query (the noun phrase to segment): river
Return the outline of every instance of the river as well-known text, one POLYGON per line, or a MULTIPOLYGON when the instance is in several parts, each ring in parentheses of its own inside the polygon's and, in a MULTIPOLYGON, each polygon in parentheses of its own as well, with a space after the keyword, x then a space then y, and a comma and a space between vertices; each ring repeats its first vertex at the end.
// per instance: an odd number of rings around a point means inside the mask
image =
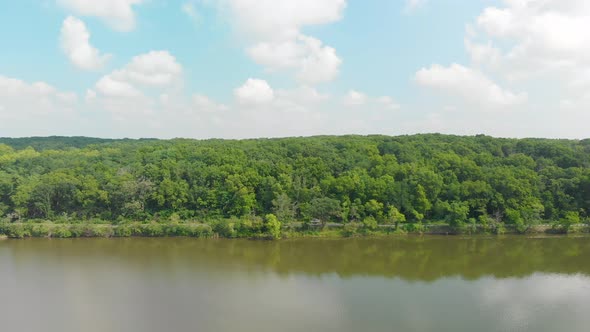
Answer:
POLYGON ((380 239, 344 239, 332 240, 306 239, 275 241, 167 238, 155 239, 36 239, 0 241, 0 330, 15 332, 140 332, 148 331, 161 332, 250 332, 303 331, 307 332, 476 331, 590 331, 590 237, 556 237, 534 238, 508 237, 407 237, 380 239))

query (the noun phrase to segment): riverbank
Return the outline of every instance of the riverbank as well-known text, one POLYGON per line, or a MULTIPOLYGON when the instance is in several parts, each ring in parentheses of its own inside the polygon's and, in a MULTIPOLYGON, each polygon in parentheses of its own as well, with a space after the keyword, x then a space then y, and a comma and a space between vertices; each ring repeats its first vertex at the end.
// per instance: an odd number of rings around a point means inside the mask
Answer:
POLYGON ((0 239, 11 238, 98 238, 121 237, 183 237, 206 238, 239 238, 262 239, 297 238, 327 238, 370 237, 416 235, 468 235, 491 234, 547 234, 590 233, 590 226, 586 224, 580 224, 571 226, 567 229, 557 224, 532 226, 526 229, 519 228, 513 225, 504 225, 494 228, 484 227, 480 225, 472 225, 457 227, 441 224, 407 224, 396 228, 394 225, 379 225, 371 229, 357 225, 330 224, 323 226, 308 226, 300 224, 283 225, 280 233, 271 232, 263 227, 244 226, 231 223, 200 223, 170 222, 130 223, 117 225, 109 224, 32 222, 18 222, 16 223, 0 223, 0 239))

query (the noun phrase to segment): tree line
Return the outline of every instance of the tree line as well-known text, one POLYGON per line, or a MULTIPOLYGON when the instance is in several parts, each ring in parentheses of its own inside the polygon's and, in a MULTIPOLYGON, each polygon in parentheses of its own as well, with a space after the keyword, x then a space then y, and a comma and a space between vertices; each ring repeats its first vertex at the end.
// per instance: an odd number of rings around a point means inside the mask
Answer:
POLYGON ((384 224, 417 226, 424 222, 439 222, 459 227, 468 224, 494 228, 510 224, 524 230, 534 225, 559 221, 566 226, 582 222, 590 216, 590 140, 510 139, 485 136, 456 136, 436 134, 405 136, 323 136, 300 138, 231 140, 198 140, 184 139, 162 140, 111 140, 74 137, 22 138, 0 139, 0 218, 6 222, 40 220, 70 223, 86 220, 99 220, 114 224, 160 220, 203 221, 236 218, 243 220, 264 220, 266 229, 294 222, 336 223, 371 228, 384 224))

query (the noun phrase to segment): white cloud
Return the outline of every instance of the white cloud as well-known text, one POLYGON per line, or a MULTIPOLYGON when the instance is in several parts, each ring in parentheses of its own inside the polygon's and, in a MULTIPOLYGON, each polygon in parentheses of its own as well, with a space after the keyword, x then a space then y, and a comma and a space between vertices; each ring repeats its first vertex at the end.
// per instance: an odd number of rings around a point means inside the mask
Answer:
POLYGON ((122 68, 102 77, 96 84, 96 90, 104 95, 115 97, 134 97, 142 94, 138 87, 169 87, 180 82, 182 71, 182 66, 177 62, 176 58, 167 51, 151 51, 151 52, 134 57, 129 64, 122 68))
POLYGON ((182 67, 168 51, 152 51, 145 54, 135 56, 126 66, 102 77, 96 84, 94 88, 87 91, 86 98, 86 109, 92 114, 100 114, 103 118, 94 130, 102 130, 115 133, 125 137, 134 136, 152 137, 156 136, 165 137, 175 137, 175 128, 193 122, 194 118, 186 110, 190 108, 181 93, 182 89, 182 67))
POLYGON ((262 104, 271 102, 274 98, 274 92, 267 82, 263 80, 250 78, 240 87, 234 90, 234 94, 239 103, 246 104, 262 104))
POLYGON ((140 96, 141 92, 130 83, 125 81, 121 80, 114 79, 111 75, 106 75, 99 80, 96 84, 96 90, 102 94, 106 96, 115 97, 133 97, 140 96))
POLYGON ((68 16, 63 22, 61 30, 61 45, 62 49, 72 63, 79 68, 86 70, 96 70, 102 68, 111 57, 109 54, 101 54, 98 50, 89 43, 90 35, 84 22, 72 16, 68 16))
POLYGON ((404 12, 406 13, 410 13, 425 5, 427 1, 428 0, 406 0, 406 3, 404 8, 404 12))
POLYGON ((182 72, 182 66, 177 62, 176 58, 167 51, 149 51, 151 52, 134 57, 130 63, 123 69, 112 74, 119 79, 126 80, 140 84, 159 86, 169 85, 179 78, 182 72))
POLYGON ((97 96, 96 92, 95 91, 91 89, 87 89, 85 97, 86 102, 91 102, 95 100, 97 96))
POLYGON ((395 110, 400 109, 400 105, 392 98, 389 96, 381 96, 376 99, 376 101, 380 104, 384 106, 388 109, 395 110))
POLYGON ((371 97, 364 93, 359 91, 353 90, 349 90, 349 92, 342 98, 344 105, 351 107, 366 109, 370 109, 386 111, 396 110, 400 109, 400 105, 390 96, 371 97))
POLYGON ((276 90, 276 96, 280 98, 285 99, 291 100, 298 103, 307 105, 312 104, 316 104, 330 99, 330 96, 325 94, 320 93, 319 91, 312 87, 306 86, 301 86, 295 89, 285 90, 276 90))
POLYGON ((456 64, 453 64, 449 67, 444 67, 440 65, 433 65, 429 68, 421 68, 415 75, 415 81, 420 85, 438 90, 460 97, 469 102, 485 106, 509 106, 524 103, 527 99, 527 95, 523 93, 516 93, 503 89, 479 71, 456 64))
POLYGON ((25 133, 29 135, 55 135, 55 128, 60 128, 60 133, 66 134, 76 132, 76 128, 80 125, 78 116, 75 110, 78 106, 78 97, 74 92, 61 91, 45 82, 28 83, 21 80, 0 75, 0 99, 3 105, 0 109, 0 132, 9 136, 21 136, 25 133), (64 123, 71 124, 66 128, 62 127, 64 123))
POLYGON ((195 94, 185 98, 183 93, 166 92, 155 96, 147 96, 124 98, 112 98, 98 94, 97 99, 93 104, 97 112, 106 110, 111 115, 113 123, 110 130, 121 135, 136 137, 196 137, 200 138, 213 137, 238 138, 292 136, 326 134, 373 133, 392 128, 393 119, 399 116, 398 112, 394 112, 378 98, 368 98, 366 107, 342 108, 342 97, 334 98, 308 86, 302 86, 292 89, 273 88, 265 80, 249 79, 242 86, 235 89, 235 100, 227 105, 221 104, 204 94, 195 94))
POLYGON ((368 98, 366 94, 354 90, 350 90, 344 99, 344 101, 345 105, 352 106, 360 106, 365 104, 368 100, 368 98))
POLYGON ((135 15, 133 11, 133 6, 141 4, 145 0, 57 0, 57 3, 70 10, 80 15, 87 16, 95 16, 100 18, 116 30, 125 31, 132 30, 135 26, 135 15))
MULTIPOLYGON (((587 137, 586 123, 590 122, 590 99, 587 92, 590 87, 590 36, 582 31, 590 30, 590 2, 583 0, 503 0, 499 5, 486 7, 472 24, 467 25, 465 33, 465 48, 471 60, 469 66, 453 65, 447 68, 437 64, 416 72, 415 79, 419 84, 458 98, 451 101, 456 107, 453 111, 443 110, 433 127, 445 132, 456 133, 474 133, 481 132, 501 136, 587 137), (482 109, 489 110, 508 109, 515 112, 506 112, 501 119, 477 111, 482 109)), ((430 125, 424 119, 412 127, 419 132, 421 122, 425 129, 430 125)), ((437 105, 424 106, 436 113, 437 105)))
POLYGON ((276 42, 262 42, 250 47, 247 51, 254 61, 264 66, 271 71, 286 69, 292 69, 297 70, 297 78, 300 82, 310 84, 331 81, 337 76, 342 60, 338 57, 334 48, 323 45, 321 41, 315 38, 303 35, 299 35, 295 39, 276 42))
POLYGON ((320 1, 314 0, 225 0, 236 20, 236 22, 241 30, 259 40, 278 41, 293 39, 298 37, 302 28, 306 26, 321 25, 336 22, 342 18, 342 14, 346 6, 346 0, 324 0, 320 1))
POLYGON ((302 59, 301 69, 297 76, 300 81, 306 83, 317 83, 331 81, 338 75, 340 65, 342 64, 342 60, 338 57, 334 48, 327 46, 323 46, 320 40, 310 37, 304 37, 308 52, 302 59))
POLYGON ((229 109, 226 105, 220 104, 212 100, 205 95, 201 94, 194 94, 192 97, 192 103, 193 107, 199 111, 210 112, 214 113, 221 112, 229 110, 229 109))
POLYGON ((583 31, 590 31, 590 2, 583 0, 536 0, 504 0, 504 6, 486 8, 478 17, 468 33, 466 43, 473 62, 510 80, 525 82, 529 80, 542 79, 551 82, 575 92, 585 91, 590 84, 587 74, 590 70, 590 36, 583 31))
POLYGON ((302 33, 303 27, 327 24, 340 20, 346 5, 346 0, 237 0, 219 0, 231 15, 231 20, 240 36, 244 37, 250 46, 246 50, 247 54, 257 63, 262 65, 269 71, 285 71, 293 73, 298 81, 304 84, 314 84, 333 80, 337 75, 342 62, 334 48, 326 45, 320 40, 302 33))

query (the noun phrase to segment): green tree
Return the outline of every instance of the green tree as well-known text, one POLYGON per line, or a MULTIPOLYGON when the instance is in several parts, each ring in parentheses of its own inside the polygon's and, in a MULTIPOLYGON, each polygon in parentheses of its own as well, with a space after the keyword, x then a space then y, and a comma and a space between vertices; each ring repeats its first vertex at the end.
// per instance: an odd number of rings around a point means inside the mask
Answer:
POLYGON ((449 223, 452 227, 459 228, 464 225, 465 222, 467 222, 469 213, 469 206, 467 202, 450 202, 448 214, 448 219, 449 223))
POLYGON ((364 227, 368 230, 376 230, 378 227, 378 223, 374 216, 368 216, 364 218, 363 222, 362 222, 364 227))
POLYGON ((281 220, 287 222, 291 222, 295 217, 295 206, 289 196, 285 193, 281 193, 272 201, 273 209, 275 215, 281 220))
POLYGON ((400 228, 399 227, 399 224, 402 223, 406 222, 406 218, 404 214, 399 211, 396 207, 392 206, 388 209, 387 218, 387 222, 391 224, 394 224, 396 229, 400 228))
POLYGON ((265 221, 264 226, 267 233, 272 239, 280 239, 281 237, 281 229, 282 225, 281 223, 275 215, 271 214, 267 214, 265 218, 265 221))
POLYGON ((573 226, 579 224, 581 221, 580 217, 578 212, 569 211, 565 213, 563 217, 560 221, 560 223, 566 232, 570 232, 573 226))
POLYGON ((307 209, 308 219, 315 218, 320 220, 324 226, 326 222, 327 222, 341 216, 341 208, 340 203, 338 200, 326 197, 312 199, 307 209))

